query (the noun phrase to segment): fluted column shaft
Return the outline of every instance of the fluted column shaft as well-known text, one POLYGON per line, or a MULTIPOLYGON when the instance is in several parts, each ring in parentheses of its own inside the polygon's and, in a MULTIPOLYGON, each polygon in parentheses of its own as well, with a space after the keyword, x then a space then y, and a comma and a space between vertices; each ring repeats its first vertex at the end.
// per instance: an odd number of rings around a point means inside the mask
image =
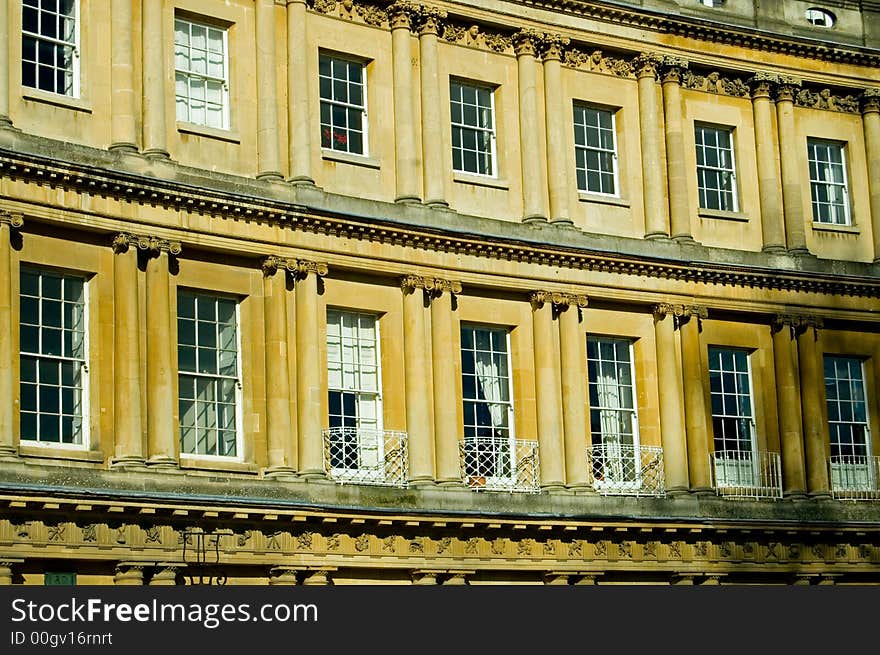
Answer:
POLYGON ((13 265, 11 240, 12 230, 23 226, 22 216, 0 210, 0 457, 17 455, 17 450, 13 436, 13 419, 15 407, 13 401, 17 394, 14 389, 13 362, 19 357, 13 350, 13 335, 19 331, 18 325, 13 323, 12 307, 13 303, 13 276, 18 274, 13 265))
POLYGON ((657 69, 660 59, 657 55, 648 53, 636 57, 635 64, 638 86, 641 156, 645 225, 645 237, 650 238, 669 236, 669 230, 667 225, 663 173, 661 166, 661 149, 659 123, 659 110, 656 85, 657 69))
POLYGON ((764 251, 780 251, 785 249, 785 230, 783 221, 782 200, 780 196, 776 164, 777 155, 773 130, 771 94, 776 80, 775 76, 758 74, 750 80, 758 175, 763 247, 764 251))
POLYGON ((304 54, 308 52, 306 27, 307 23, 307 6, 305 0, 289 0, 287 4, 287 27, 288 103, 288 154, 291 182, 312 185, 313 181, 311 167, 311 134, 309 113, 309 86, 308 59, 304 54))
MULTIPOLYGON (((255 0, 256 46, 257 103, 258 107, 257 123, 258 179, 282 179, 280 164, 280 142, 278 130, 278 104, 276 74, 277 68, 275 41, 275 0, 255 0)), ((304 58, 305 51, 299 54, 304 58)))
POLYGON ((9 83, 9 68, 8 59, 10 50, 9 47, 9 2, 2 2, 0 5, 0 52, 7 63, 0 65, 0 128, 11 126, 10 110, 9 101, 10 96, 9 83))
POLYGON ((457 400, 455 385, 451 383, 455 378, 455 360, 450 355, 449 347, 453 342, 456 320, 453 313, 452 296, 453 292, 460 293, 460 285, 455 284, 448 290, 435 293, 431 307, 431 327, 434 416, 434 444, 437 472, 437 479, 440 484, 460 483, 461 479, 458 446, 459 441, 457 411, 457 400))
POLYGON ((446 175, 439 173, 444 169, 441 113, 438 38, 440 22, 446 15, 445 11, 423 8, 419 25, 421 112, 421 122, 424 196, 426 204, 436 206, 447 206, 445 185, 446 175))
POLYGON ((564 487, 564 463, 562 436, 562 419, 559 402, 561 388, 558 368, 559 356, 553 336, 553 304, 546 292, 536 292, 531 295, 533 328, 536 406, 541 486, 544 489, 556 490, 564 487))
POLYGON ((263 263, 264 312, 265 332, 265 357, 266 383, 268 467, 266 475, 276 476, 296 473, 296 432, 291 421, 287 310, 287 282, 286 263, 269 256, 263 263))
POLYGON ((147 262, 146 281, 147 325, 147 419, 149 464, 160 467, 175 467, 177 458, 176 436, 174 430, 175 399, 174 394, 172 355, 175 346, 171 338, 171 318, 169 252, 172 246, 166 241, 156 246, 147 262))
POLYGON ((167 72, 165 64, 165 51, 163 8, 163 0, 142 0, 142 66, 143 148, 146 155, 168 157, 166 125, 166 104, 165 81, 167 72))
POLYGON ((305 478, 322 478, 326 476, 323 457, 322 423, 323 391, 321 381, 320 341, 318 287, 318 277, 327 274, 327 265, 301 261, 297 263, 298 277, 295 288, 295 297, 297 373, 297 428, 299 447, 298 458, 300 473, 305 478))
POLYGON ((403 297, 404 357, 405 377, 404 382, 409 463, 409 477, 411 485, 428 485, 434 482, 434 456, 432 444, 432 431, 429 419, 429 399, 427 391, 427 377, 430 373, 427 367, 426 356, 427 345, 425 339, 425 279, 415 276, 406 276, 401 281, 403 297))
POLYGON ((779 430, 782 463, 783 491, 786 495, 803 495, 806 489, 805 482, 800 399, 793 358, 792 339, 792 322, 790 317, 777 317, 773 329, 773 343, 779 430))
POLYGON ((805 325, 797 334, 797 347, 800 376, 800 389, 803 420, 803 433, 807 492, 813 496, 830 496, 830 492, 826 454, 826 439, 827 427, 823 420, 822 405, 824 401, 823 385, 824 381, 821 353, 818 344, 818 330, 822 322, 811 316, 805 325))
POLYGON ((115 456, 111 462, 112 466, 138 466, 144 464, 143 440, 143 420, 141 410, 141 387, 140 376, 141 366, 139 326, 140 322, 139 306, 137 249, 129 235, 119 234, 114 241, 114 368, 114 408, 115 456))
POLYGON ((570 128, 570 110, 566 113, 563 98, 561 62, 564 47, 570 41, 557 35, 546 35, 542 42, 542 53, 544 72, 545 117, 547 140, 547 160, 550 218, 552 222, 561 225, 572 224, 568 204, 569 190, 566 159, 559 154, 566 151, 566 130, 570 128))
POLYGON ((868 170, 868 187, 870 199, 871 220, 874 250, 874 262, 880 262, 880 88, 872 88, 866 90, 862 95, 861 100, 864 136, 868 170))
POLYGON ((689 488, 688 449, 684 420, 681 410, 682 387, 675 347, 675 319, 670 305, 659 305, 655 310, 655 334, 657 362, 661 438, 667 491, 673 493, 687 492, 689 488))
POLYGON ((391 25, 392 49, 394 130, 395 140, 396 202, 419 202, 419 175, 415 128, 413 116, 413 89, 412 56, 410 22, 412 5, 404 0, 396 2, 388 8, 391 25))
POLYGON ((583 489, 589 486, 586 452, 589 441, 588 415, 589 415, 585 368, 586 358, 584 334, 580 328, 579 319, 580 307, 586 306, 587 301, 586 297, 579 297, 578 301, 569 304, 559 317, 559 331, 561 362, 562 400, 564 435, 565 469, 565 480, 568 488, 583 489))
POLYGON ((523 206, 523 221, 546 221, 544 196, 546 192, 546 185, 542 183, 542 172, 540 162, 540 148, 538 128, 537 77, 536 44, 541 35, 531 30, 523 30, 515 36, 515 48, 517 57, 518 77, 520 137, 520 149, 522 172, 523 206))
POLYGON ((691 240, 690 215, 687 190, 688 186, 686 175, 691 172, 685 164, 685 155, 682 117, 681 78, 687 67, 687 62, 679 58, 666 57, 662 63, 662 83, 664 106, 666 151, 671 231, 671 237, 678 239, 691 240))
POLYGON ((694 307, 687 308, 682 318, 681 333, 683 369, 683 387, 685 403, 685 421, 686 427, 689 476, 692 491, 700 492, 711 488, 709 468, 708 424, 704 391, 704 372, 702 364, 702 350, 699 334, 699 321, 706 316, 705 308, 694 307))
POLYGON ((135 107, 133 38, 133 13, 131 0, 112 0, 111 9, 111 19, 112 29, 110 34, 112 55, 111 68, 111 149, 115 149, 136 152, 137 146, 135 107))
POLYGON ((781 78, 776 90, 777 96, 776 101, 784 211, 784 218, 787 248, 794 252, 807 252, 804 219, 804 211, 801 194, 804 175, 799 166, 799 154, 803 146, 797 138, 794 117, 794 98, 801 82, 792 78, 781 78))

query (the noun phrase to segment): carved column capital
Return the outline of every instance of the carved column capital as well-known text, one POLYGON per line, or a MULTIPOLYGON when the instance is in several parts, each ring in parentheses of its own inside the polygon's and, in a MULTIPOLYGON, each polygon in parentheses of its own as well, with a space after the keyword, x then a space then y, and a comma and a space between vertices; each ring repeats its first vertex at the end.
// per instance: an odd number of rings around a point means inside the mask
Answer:
POLYGON ((440 296, 445 292, 453 295, 460 294, 462 290, 462 286, 459 281, 436 278, 424 278, 424 287, 426 291, 431 298, 435 298, 440 296))
POLYGON ((399 283, 401 288, 404 293, 412 292, 416 289, 424 289, 426 284, 426 277, 415 275, 405 275, 400 278, 399 283))
POLYGON ((750 90, 752 99, 761 98, 772 98, 777 84, 779 83, 779 76, 775 74, 761 71, 757 73, 748 79, 748 83, 750 90))
POLYGON ((327 263, 299 259, 297 260, 286 260, 286 266, 287 270, 294 272, 298 279, 303 279, 312 274, 318 277, 323 277, 327 275, 329 269, 327 263))
POLYGON ((688 61, 683 58, 671 56, 665 56, 661 58, 659 69, 662 83, 670 83, 681 84, 685 72, 688 68, 688 61))
POLYGON ((564 56, 566 47, 570 43, 570 39, 559 34, 548 34, 543 35, 540 45, 540 53, 544 61, 558 60, 562 60, 564 56))
POLYGON ((794 102, 803 82, 799 79, 791 76, 779 76, 775 92, 776 102, 794 102))
POLYGON ((280 269, 287 269, 287 260, 283 258, 274 255, 270 255, 263 258, 261 262, 261 268, 265 277, 271 277, 280 269))
POLYGON ((437 36, 442 32, 447 14, 445 10, 435 7, 424 5, 419 5, 414 21, 414 25, 418 32, 419 36, 432 34, 437 36))
POLYGON ((793 335, 803 332, 811 328, 817 330, 824 327, 824 322, 821 316, 813 315, 787 313, 774 316, 772 323, 772 331, 777 332, 787 327, 791 330, 793 335))
POLYGON ((659 69, 663 58, 660 54, 656 53, 647 52, 640 54, 633 58, 632 62, 635 72, 637 78, 650 77, 657 78, 659 69))
POLYGON ((588 306, 588 296, 570 293, 539 290, 529 293, 529 299, 532 304, 538 307, 542 306, 546 303, 551 304, 556 311, 561 311, 569 307, 578 307, 583 308, 588 306))
POLYGON ((705 320, 708 316, 708 310, 705 306, 667 303, 661 303, 654 306, 653 311, 655 316, 660 317, 671 315, 681 323, 692 317, 705 320))
POLYGON ((859 97, 862 114, 875 113, 880 113, 880 88, 873 87, 865 89, 859 97))
POLYGON ((179 255, 182 251, 182 246, 179 241, 163 239, 152 236, 144 236, 127 233, 119 233, 114 238, 112 244, 114 251, 118 253, 125 252, 128 248, 132 248, 146 252, 151 256, 155 256, 162 252, 175 256, 179 255))
POLYGON ((525 28, 513 35, 513 44, 515 53, 517 57, 524 56, 537 56, 540 42, 544 39, 544 34, 532 28, 525 28))
POLYGON ((0 225, 8 225, 12 229, 17 229, 23 226, 24 222, 22 213, 16 212, 12 212, 5 210, 0 210, 0 225))
POLYGON ((407 0, 397 0, 389 5, 387 9, 391 30, 402 29, 406 29, 411 30, 414 19, 418 16, 419 6, 414 3, 407 0))

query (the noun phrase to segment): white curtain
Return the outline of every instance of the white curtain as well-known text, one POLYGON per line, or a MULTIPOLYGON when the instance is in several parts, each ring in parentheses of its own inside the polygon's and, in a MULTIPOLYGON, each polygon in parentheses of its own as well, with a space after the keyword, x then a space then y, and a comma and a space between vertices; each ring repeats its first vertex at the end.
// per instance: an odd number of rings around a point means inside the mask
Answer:
POLYGON ((504 404, 503 385, 507 380, 501 377, 498 367, 492 360, 490 354, 478 352, 475 363, 475 372, 483 398, 487 401, 493 427, 497 429, 505 426, 505 416, 506 408, 504 404))

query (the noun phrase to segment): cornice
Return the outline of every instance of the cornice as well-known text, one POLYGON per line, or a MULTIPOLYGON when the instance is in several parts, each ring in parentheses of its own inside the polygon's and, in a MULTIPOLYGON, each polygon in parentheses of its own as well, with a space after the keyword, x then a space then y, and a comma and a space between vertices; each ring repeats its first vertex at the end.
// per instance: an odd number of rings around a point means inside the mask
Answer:
MULTIPOLYGON (((874 298, 880 298, 880 279, 865 266, 865 275, 848 274, 825 270, 778 269, 746 264, 730 264, 667 258, 659 256, 594 250, 584 247, 551 244, 500 235, 451 232, 434 227, 405 224, 381 217, 355 217, 325 209, 311 208, 277 200, 177 182, 167 179, 149 178, 114 170, 64 162, 33 155, 0 150, 0 177, 61 188, 75 193, 94 194, 124 202, 161 207, 229 220, 252 221, 280 225, 292 230, 484 258, 640 277, 773 290, 791 291, 874 298)), ((186 242, 186 234, 180 234, 179 239, 186 242)), ((199 247, 195 241, 187 247, 199 247)))

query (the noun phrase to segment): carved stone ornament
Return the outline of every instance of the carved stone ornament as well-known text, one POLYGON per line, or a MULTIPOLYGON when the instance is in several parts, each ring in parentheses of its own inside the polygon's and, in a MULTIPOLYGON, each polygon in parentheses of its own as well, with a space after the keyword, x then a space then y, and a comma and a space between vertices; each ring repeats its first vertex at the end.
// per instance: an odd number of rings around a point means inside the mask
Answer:
POLYGON ((868 88, 863 91, 860 97, 861 109, 864 114, 880 112, 880 88, 868 88))
POLYGON ((524 28, 513 35, 513 44, 515 52, 517 56, 525 56, 523 55, 537 56, 539 47, 544 38, 544 34, 532 28, 524 28))
POLYGON ((682 80, 682 84, 685 88, 710 93, 726 95, 737 97, 749 97, 750 93, 749 85, 744 81, 738 78, 730 78, 722 76, 720 72, 714 71, 704 75, 698 74, 692 71, 686 71, 683 76, 682 80))
POLYGON ((641 53, 632 58, 632 63, 636 76, 640 78, 648 76, 656 79, 663 57, 658 53, 641 53))
POLYGON ((776 102, 794 102, 797 94, 802 85, 802 80, 791 76, 779 76, 776 88, 776 102))
POLYGON ((8 211, 4 210, 0 210, 0 225, 7 225, 14 230, 22 227, 24 223, 23 216, 21 213, 8 211))
POLYGON ((441 9, 424 5, 419 5, 416 15, 413 18, 414 25, 419 35, 423 35, 430 34, 439 35, 443 32, 444 22, 447 16, 447 12, 441 9))
POLYGON ((114 238, 112 244, 114 251, 118 253, 123 252, 130 248, 134 248, 154 255, 161 252, 165 252, 170 255, 177 256, 182 252, 182 244, 178 241, 162 239, 152 236, 142 236, 129 233, 119 233, 114 238))
POLYGON ((418 14, 418 5, 407 0, 397 0, 387 7, 387 14, 390 21, 390 25, 392 30, 404 28, 407 29, 412 29, 413 18, 418 14))
POLYGON ((505 53, 513 51, 513 41, 509 35, 473 24, 468 25, 457 23, 447 22, 444 27, 442 38, 448 42, 471 47, 488 49, 496 52, 505 53))
POLYGON ((539 45, 539 50, 543 60, 561 60, 564 55, 566 46, 570 43, 570 39, 559 34, 545 34, 539 45))
POLYGON ((660 70, 662 82, 667 83, 669 82, 681 84, 682 80, 688 68, 688 61, 680 57, 666 56, 662 58, 660 65, 660 70))
POLYGON ((859 113, 860 109, 859 104, 859 99, 852 95, 841 96, 836 94, 830 89, 824 88, 818 91, 814 91, 809 89, 803 89, 795 96, 795 104, 798 106, 816 109, 836 111, 844 113, 859 113))
POLYGON ((460 294, 462 290, 461 282, 427 276, 411 275, 407 275, 400 278, 400 288, 406 292, 410 292, 416 289, 424 289, 427 294, 432 297, 441 296, 444 292, 454 294, 460 294))
POLYGON ((762 97, 771 98, 780 78, 775 74, 763 71, 759 71, 748 79, 748 84, 750 88, 752 98, 760 98, 762 97))
POLYGON ((633 61, 607 55, 601 50, 595 50, 590 53, 585 52, 575 48, 567 48, 564 54, 564 64, 569 67, 586 70, 593 72, 614 75, 620 77, 631 77, 634 73, 633 61))
POLYGON ((560 309, 568 307, 579 307, 584 308, 588 306, 588 296, 562 292, 555 292, 539 290, 529 293, 529 299, 531 303, 540 307, 546 303, 552 304, 555 308, 560 309))
POLYGON ((653 313, 659 317, 670 315, 682 320, 693 317, 705 320, 708 316, 708 311, 706 307, 697 305, 672 304, 668 303, 660 303, 654 307, 653 313))

